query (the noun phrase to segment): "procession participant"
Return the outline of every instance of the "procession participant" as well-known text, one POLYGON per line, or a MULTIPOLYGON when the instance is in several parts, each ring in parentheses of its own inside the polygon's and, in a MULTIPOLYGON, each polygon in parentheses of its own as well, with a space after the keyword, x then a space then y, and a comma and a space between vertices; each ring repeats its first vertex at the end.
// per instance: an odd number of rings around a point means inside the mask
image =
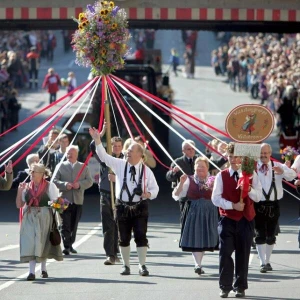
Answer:
POLYGON ((62 194, 62 197, 67 199, 70 203, 67 209, 61 214, 62 222, 61 231, 64 247, 63 253, 67 255, 78 252, 72 247, 75 242, 78 225, 82 214, 82 208, 84 200, 84 191, 93 185, 93 181, 88 168, 82 163, 77 161, 79 149, 78 146, 72 145, 67 148, 67 160, 58 165, 55 171, 56 175, 53 181, 59 189, 62 194), (81 173, 77 181, 75 181, 80 171, 81 173), (81 171, 83 167, 83 171, 81 171))
POLYGON ((241 164, 241 157, 234 156, 234 151, 235 143, 230 142, 227 147, 227 153, 229 164, 229 168, 223 170, 216 175, 212 196, 212 202, 219 208, 220 218, 218 226, 219 240, 219 274, 220 298, 227 298, 230 291, 233 289, 236 297, 241 298, 245 297, 245 291, 248 287, 247 276, 248 278, 248 268, 251 245, 254 231, 254 222, 255 212, 253 202, 258 202, 261 198, 262 188, 256 173, 253 173, 252 182, 249 188, 247 197, 240 201, 241 188, 237 188, 237 182, 241 172, 240 168, 241 164), (234 262, 231 256, 235 250, 235 279, 233 283, 234 271, 234 262))
MULTIPOLYGON (((171 170, 168 171, 166 175, 166 179, 172 183, 173 188, 180 182, 180 178, 183 174, 182 171, 187 175, 194 175, 194 163, 198 156, 195 153, 195 148, 194 150, 195 145, 194 141, 190 140, 185 140, 182 144, 182 151, 183 155, 175 160, 171 165, 171 170)), ((180 211, 182 214, 183 208, 184 210, 185 202, 186 198, 184 197, 179 200, 180 211)), ((218 161, 214 161, 217 166, 221 166, 227 161, 225 158, 221 157, 218 161)), ((209 170, 215 167, 211 166, 213 165, 209 165, 209 170)), ((181 223, 182 225, 182 218, 181 223)))
POLYGON ((5 167, 5 177, 0 176, 0 190, 5 191, 10 190, 10 189, 12 185, 13 178, 13 174, 12 161, 9 161, 5 167))
POLYGON ((134 141, 140 144, 144 149, 144 159, 143 157, 144 162, 147 166, 151 168, 155 168, 156 166, 156 161, 153 156, 151 152, 146 148, 147 144, 146 142, 145 144, 141 136, 136 136, 134 139, 134 141))
POLYGON ((38 154, 34 153, 32 154, 27 155, 26 160, 26 161, 28 168, 24 169, 26 170, 19 171, 17 175, 13 180, 12 185, 12 189, 14 189, 18 188, 19 184, 22 182, 27 181, 25 182, 30 182, 30 169, 31 165, 35 163, 39 163, 39 158, 38 154))
MULTIPOLYGON (((100 164, 100 176, 99 181, 100 201, 101 215, 103 238, 103 245, 106 255, 106 260, 104 261, 104 265, 113 265, 117 262, 119 262, 118 255, 119 251, 118 246, 118 234, 116 222, 115 222, 112 208, 111 197, 111 190, 110 181, 115 181, 114 174, 109 174, 107 165, 100 160, 96 152, 95 142, 93 140, 90 146, 94 156, 100 164)), ((122 138, 116 136, 111 138, 112 152, 112 156, 118 158, 123 159, 124 155, 122 152, 122 138)), ((105 126, 101 133, 101 137, 104 134, 105 126)))
POLYGON ((53 246, 50 241, 50 230, 52 226, 53 218, 53 214, 49 206, 48 201, 55 200, 59 197, 59 192, 56 186, 52 183, 45 180, 45 177, 50 175, 48 168, 47 170, 43 164, 32 164, 30 167, 31 180, 29 183, 21 182, 19 185, 16 200, 16 205, 18 209, 24 207, 20 233, 20 258, 21 262, 29 262, 29 274, 26 280, 31 281, 35 280, 35 270, 36 262, 41 262, 41 278, 48 278, 48 275, 46 267, 46 259, 54 259, 61 262, 63 259, 62 253, 60 245, 56 246, 53 246))
POLYGON ((123 265, 120 275, 130 275, 130 247, 131 233, 133 230, 139 262, 139 274, 142 276, 148 276, 149 272, 145 264, 146 260, 148 241, 146 236, 148 219, 148 204, 147 199, 156 199, 159 189, 156 180, 152 171, 142 163, 143 152, 143 148, 140 144, 133 142, 128 149, 126 160, 117 159, 107 154, 101 142, 99 131, 94 128, 90 128, 89 132, 95 142, 96 148, 96 152, 100 159, 109 166, 116 175, 115 191, 116 201, 115 213, 118 230, 119 242, 120 250, 123 261, 123 265))
POLYGON ((284 164, 271 161, 272 149, 270 144, 264 143, 261 146, 261 154, 260 159, 257 165, 258 176, 262 186, 262 197, 260 202, 255 205, 256 216, 255 219, 255 227, 256 235, 255 240, 259 258, 260 260, 260 272, 265 273, 268 271, 272 271, 272 267, 270 263, 270 259, 276 240, 276 229, 280 214, 279 200, 283 199, 283 193, 282 180, 283 178, 289 181, 293 180, 297 175, 295 171, 284 164))
POLYGON ((181 218, 184 220, 180 242, 180 246, 183 251, 192 252, 195 264, 194 272, 199 275, 204 274, 202 266, 202 261, 205 251, 214 251, 215 248, 218 242, 218 234, 217 230, 218 220, 218 211, 211 201, 211 195, 215 177, 208 174, 209 163, 207 159, 203 157, 200 157, 195 160, 195 168, 193 176, 184 174, 180 177, 180 182, 174 190, 172 195, 175 200, 177 200, 183 197, 187 197, 188 201, 186 201, 185 208, 183 212, 184 216, 181 218))
POLYGON ((59 147, 55 153, 55 159, 56 159, 55 163, 57 164, 59 163, 66 152, 67 148, 68 147, 70 143, 69 138, 67 134, 61 134, 58 139, 59 145, 59 147))
POLYGON ((57 137, 58 137, 60 132, 56 129, 51 129, 48 134, 48 139, 46 143, 39 148, 38 153, 39 157, 42 161, 46 168, 49 168, 51 172, 54 172, 57 163, 56 156, 56 151, 59 147, 59 141, 57 137))

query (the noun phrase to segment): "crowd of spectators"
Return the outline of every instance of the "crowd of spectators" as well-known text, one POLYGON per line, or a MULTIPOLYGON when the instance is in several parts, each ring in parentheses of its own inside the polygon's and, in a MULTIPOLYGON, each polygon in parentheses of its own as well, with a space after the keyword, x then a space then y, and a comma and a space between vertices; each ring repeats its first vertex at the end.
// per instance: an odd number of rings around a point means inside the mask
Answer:
POLYGON ((241 91, 250 92, 252 98, 260 100, 260 104, 265 105, 275 114, 278 135, 282 134, 286 136, 298 134, 299 126, 300 107, 298 98, 300 87, 300 34, 260 34, 248 34, 241 36, 232 36, 228 44, 222 46, 212 52, 212 62, 216 75, 228 76, 228 81, 231 88, 235 91, 241 91))
POLYGON ((50 62, 53 60, 53 52, 56 45, 56 36, 50 31, 31 31, 27 32, 23 31, 0 31, 0 134, 14 125, 16 118, 12 118, 13 114, 15 117, 15 111, 10 110, 13 107, 20 109, 21 106, 16 102, 18 92, 22 89, 31 87, 30 80, 30 61, 27 54, 31 51, 36 51, 38 54, 39 60, 44 59, 50 62))

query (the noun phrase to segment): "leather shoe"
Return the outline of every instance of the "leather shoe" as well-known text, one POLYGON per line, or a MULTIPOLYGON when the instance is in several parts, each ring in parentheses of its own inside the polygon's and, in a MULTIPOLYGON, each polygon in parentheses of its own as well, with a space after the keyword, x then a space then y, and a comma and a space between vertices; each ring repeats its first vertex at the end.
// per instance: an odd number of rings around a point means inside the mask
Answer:
POLYGON ((43 278, 48 278, 48 274, 47 271, 42 271, 40 277, 43 278))
POLYGON ((120 263, 120 259, 118 257, 116 253, 115 258, 115 263, 120 263))
POLYGON ((69 249, 65 249, 61 252, 65 255, 69 255, 70 253, 69 249))
POLYGON ((115 263, 115 257, 113 256, 109 256, 109 258, 108 256, 104 262, 104 265, 114 265, 115 263))
POLYGON ((272 271, 273 269, 271 265, 269 264, 271 263, 267 263, 265 266, 265 267, 267 270, 268 271, 272 271))
POLYGON ((227 298, 229 294, 229 291, 226 291, 221 289, 220 294, 219 294, 221 298, 227 298))
POLYGON ((202 267, 198 266, 194 268, 195 273, 199 275, 205 274, 204 269, 203 271, 202 267))
POLYGON ((260 268, 260 273, 266 273, 267 272, 267 268, 266 265, 261 265, 260 268))
POLYGON ((72 247, 71 246, 70 251, 71 253, 75 254, 79 253, 72 247))
POLYGON ((121 270, 120 274, 123 275, 130 275, 130 268, 124 265, 121 270))
POLYGON ((244 298, 245 296, 245 291, 244 290, 238 289, 237 291, 236 289, 235 296, 237 298, 244 298))
POLYGON ((30 273, 27 278, 27 281, 34 281, 35 279, 35 274, 31 273, 30 273))
POLYGON ((139 274, 142 276, 148 276, 149 274, 149 272, 145 265, 143 265, 139 267, 139 274))

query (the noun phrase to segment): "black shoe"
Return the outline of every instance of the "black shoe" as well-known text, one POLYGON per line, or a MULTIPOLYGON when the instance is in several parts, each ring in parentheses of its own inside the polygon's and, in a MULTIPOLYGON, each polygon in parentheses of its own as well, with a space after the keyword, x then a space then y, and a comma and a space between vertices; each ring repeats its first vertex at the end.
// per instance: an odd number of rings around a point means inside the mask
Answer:
POLYGON ((203 271, 202 267, 198 266, 194 268, 195 273, 199 275, 205 274, 204 269, 203 271))
POLYGON ((42 271, 40 277, 43 278, 48 278, 48 274, 47 271, 42 271))
POLYGON ((267 268, 266 265, 261 265, 260 268, 260 273, 266 273, 267 272, 267 268))
POLYGON ((77 251, 73 248, 71 246, 70 251, 71 253, 76 254, 77 254, 77 251))
POLYGON ((244 298, 245 296, 245 291, 244 290, 238 289, 237 291, 236 289, 235 296, 237 298, 244 298))
POLYGON ((139 274, 142 276, 148 276, 149 274, 149 272, 145 265, 141 265, 143 266, 139 267, 139 274))
POLYGON ((65 255, 69 255, 70 254, 70 250, 69 249, 65 249, 61 252, 65 255))
POLYGON ((220 294, 219 294, 221 298, 227 298, 228 296, 230 291, 226 291, 221 289, 220 294))
POLYGON ((267 263, 265 266, 266 270, 268 271, 272 271, 273 269, 271 265, 269 264, 271 263, 267 263))
POLYGON ((34 281, 35 279, 35 274, 31 273, 30 273, 27 278, 27 281, 34 281))
POLYGON ((113 256, 108 256, 104 262, 104 265, 114 265, 115 263, 115 257, 113 256))
POLYGON ((121 270, 120 274, 123 275, 130 275, 130 268, 124 265, 121 270))

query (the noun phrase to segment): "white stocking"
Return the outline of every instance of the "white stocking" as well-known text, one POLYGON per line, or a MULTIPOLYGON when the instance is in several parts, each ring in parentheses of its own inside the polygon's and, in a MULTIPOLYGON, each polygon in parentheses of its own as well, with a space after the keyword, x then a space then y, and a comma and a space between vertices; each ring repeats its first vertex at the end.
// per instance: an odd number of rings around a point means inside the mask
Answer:
POLYGON ((32 260, 30 261, 29 262, 29 273, 35 274, 36 260, 32 260))
POLYGON ((201 267, 202 260, 205 252, 192 252, 192 254, 196 268, 197 266, 201 267))
POLYGON ((141 266, 145 265, 146 261, 147 249, 149 248, 145 247, 137 247, 137 252, 139 260, 139 262, 140 266, 141 266))
POLYGON ((270 258, 274 247, 274 243, 273 245, 268 245, 267 243, 266 248, 266 263, 270 263, 270 258))
POLYGON ((43 271, 47 272, 46 267, 47 260, 45 258, 45 260, 41 262, 41 271, 43 271))
POLYGON ((261 265, 265 265, 266 263, 266 244, 257 244, 256 246, 257 250, 261 265))
POLYGON ((130 246, 126 246, 128 247, 120 247, 121 256, 123 261, 123 264, 128 267, 130 267, 130 246))

